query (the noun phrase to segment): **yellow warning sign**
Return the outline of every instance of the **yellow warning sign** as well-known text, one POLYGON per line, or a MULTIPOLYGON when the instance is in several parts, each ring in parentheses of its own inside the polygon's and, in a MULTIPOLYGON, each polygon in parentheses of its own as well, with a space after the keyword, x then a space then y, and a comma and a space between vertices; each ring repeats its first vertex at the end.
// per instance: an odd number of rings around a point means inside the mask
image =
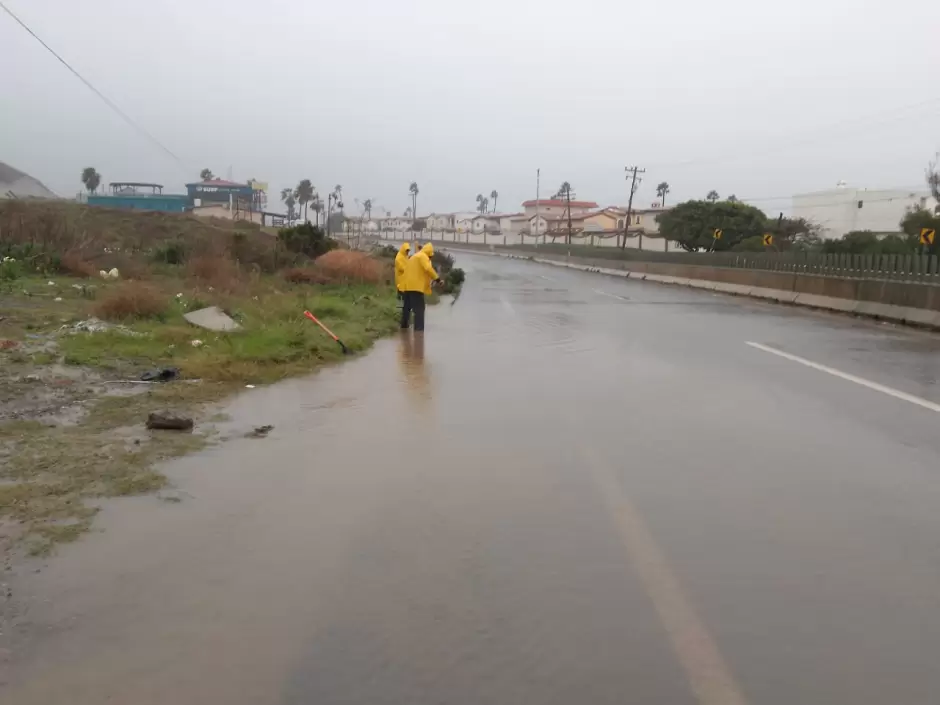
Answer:
POLYGON ((713 230, 713 235, 714 239, 719 240, 722 238, 723 233, 722 229, 717 228, 713 230))
POLYGON ((763 245, 766 246, 772 246, 773 244, 773 239, 774 239, 772 234, 767 233, 763 235, 763 245))
POLYGON ((933 245, 935 241, 936 237, 936 229, 932 228, 922 228, 920 232, 920 243, 923 245, 933 245))

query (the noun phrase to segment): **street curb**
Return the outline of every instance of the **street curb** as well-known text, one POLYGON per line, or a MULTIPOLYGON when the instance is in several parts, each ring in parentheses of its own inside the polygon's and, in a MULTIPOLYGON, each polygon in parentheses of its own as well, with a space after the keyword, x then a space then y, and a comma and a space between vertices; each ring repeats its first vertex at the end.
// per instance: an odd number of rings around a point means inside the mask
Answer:
POLYGON ((537 263, 653 283, 702 289, 735 296, 743 296, 838 313, 848 314, 931 329, 940 330, 940 311, 884 304, 876 302, 844 299, 796 292, 697 279, 690 279, 625 270, 604 268, 530 256, 521 256, 499 252, 457 249, 441 245, 442 248, 457 253, 484 255, 531 261, 537 263))

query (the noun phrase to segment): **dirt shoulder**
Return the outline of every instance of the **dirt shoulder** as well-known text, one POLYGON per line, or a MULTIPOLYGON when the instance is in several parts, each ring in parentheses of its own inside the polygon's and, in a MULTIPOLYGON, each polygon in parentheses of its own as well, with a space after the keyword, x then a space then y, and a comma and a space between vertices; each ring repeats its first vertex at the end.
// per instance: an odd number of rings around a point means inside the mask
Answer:
POLYGON ((339 284, 290 283, 282 276, 253 273, 213 287, 213 277, 198 278, 182 268, 167 267, 138 282, 39 275, 0 280, 0 546, 6 553, 24 551, 38 556, 47 553, 59 542, 74 540, 90 527, 100 498, 151 492, 166 488, 166 478, 153 468, 157 462, 193 451, 213 441, 213 403, 251 385, 266 384, 343 358, 339 346, 302 315, 310 309, 356 353, 396 327, 394 291, 385 283, 339 284), (189 311, 215 305, 239 324, 237 332, 217 333, 194 327, 182 317, 189 311), (149 412, 166 410, 195 417, 194 432, 148 430, 144 425, 149 412), (178 371, 173 381, 144 383, 140 378, 145 372, 170 368, 178 371))

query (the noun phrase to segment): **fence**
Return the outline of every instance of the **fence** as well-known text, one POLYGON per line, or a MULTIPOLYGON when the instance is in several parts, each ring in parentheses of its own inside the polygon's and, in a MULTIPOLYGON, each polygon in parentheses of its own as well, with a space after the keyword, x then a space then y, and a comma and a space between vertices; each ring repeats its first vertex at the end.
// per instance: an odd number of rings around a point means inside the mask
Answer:
POLYGON ((624 249, 613 251, 609 249, 586 246, 568 246, 557 244, 511 248, 533 253, 537 252, 626 261, 638 261, 758 270, 860 279, 880 279, 940 283, 940 258, 936 255, 905 254, 877 255, 827 254, 789 252, 785 253, 683 252, 659 252, 624 249))

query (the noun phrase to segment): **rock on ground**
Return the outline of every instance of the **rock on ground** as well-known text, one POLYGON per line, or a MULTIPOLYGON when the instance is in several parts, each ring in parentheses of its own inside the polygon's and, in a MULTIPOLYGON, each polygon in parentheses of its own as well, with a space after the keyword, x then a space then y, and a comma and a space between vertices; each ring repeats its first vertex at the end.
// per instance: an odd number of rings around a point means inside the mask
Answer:
POLYGON ((192 324, 213 331, 224 332, 238 330, 241 326, 216 306, 212 306, 206 308, 184 314, 184 318, 192 324))

